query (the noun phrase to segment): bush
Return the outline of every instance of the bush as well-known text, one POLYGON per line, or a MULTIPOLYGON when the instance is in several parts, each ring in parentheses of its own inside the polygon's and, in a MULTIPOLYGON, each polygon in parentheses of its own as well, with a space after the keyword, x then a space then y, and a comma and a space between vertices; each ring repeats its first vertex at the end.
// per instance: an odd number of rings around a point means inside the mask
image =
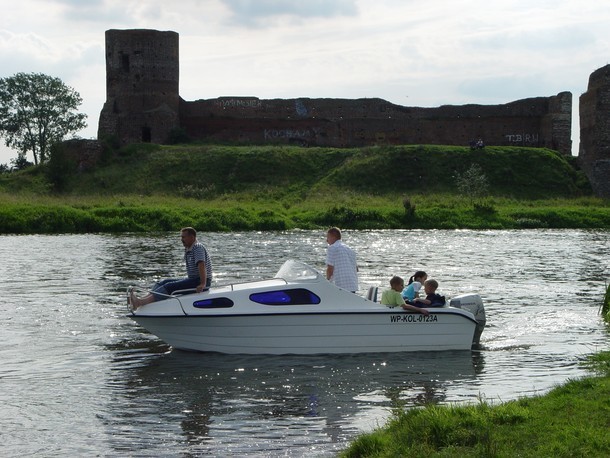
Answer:
POLYGON ((473 201, 478 198, 488 195, 489 191, 489 182, 480 165, 476 164, 472 164, 468 170, 462 174, 459 173, 456 180, 459 192, 473 201))
POLYGON ((407 196, 406 198, 403 198, 403 207, 405 211, 405 215, 404 215, 406 220, 411 220, 415 217, 415 213, 416 207, 407 196))
POLYGON ((27 168, 31 167, 34 165, 33 163, 28 161, 25 155, 20 153, 16 158, 11 159, 11 163, 13 167, 14 170, 23 170, 27 168))

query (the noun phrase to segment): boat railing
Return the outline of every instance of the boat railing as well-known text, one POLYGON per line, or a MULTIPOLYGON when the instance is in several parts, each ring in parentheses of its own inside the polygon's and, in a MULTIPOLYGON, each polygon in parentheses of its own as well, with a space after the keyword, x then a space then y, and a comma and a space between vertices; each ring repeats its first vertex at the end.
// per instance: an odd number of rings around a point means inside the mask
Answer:
MULTIPOLYGON (((154 291, 152 289, 136 286, 130 286, 127 290, 127 306, 129 311, 132 312, 135 310, 130 302, 131 292, 140 293, 137 295, 146 294, 153 294, 157 296, 163 297, 165 299, 169 299, 176 298, 179 296, 187 294, 191 294, 196 292, 195 288, 179 290, 174 291, 170 294, 163 293, 154 291)), ((204 291, 210 290, 207 287, 204 291)))

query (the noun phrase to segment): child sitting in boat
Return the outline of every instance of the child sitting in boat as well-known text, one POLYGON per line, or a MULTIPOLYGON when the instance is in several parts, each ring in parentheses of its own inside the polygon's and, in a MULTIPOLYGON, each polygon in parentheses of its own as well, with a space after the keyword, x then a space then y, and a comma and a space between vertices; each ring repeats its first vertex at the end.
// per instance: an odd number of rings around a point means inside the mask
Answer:
POLYGON ((426 272, 422 271, 416 271, 413 276, 410 277, 407 287, 403 289, 402 293, 402 297, 404 298, 406 303, 411 303, 418 295, 422 285, 427 278, 426 272))
POLYGON ((424 283, 424 290, 426 294, 426 298, 422 298, 416 297, 411 303, 418 307, 440 307, 444 306, 446 301, 444 296, 442 296, 436 292, 439 286, 437 281, 433 279, 427 279, 424 283))
POLYGON ((391 288, 382 292, 381 304, 391 307, 401 306, 404 310, 408 310, 421 313, 425 315, 429 314, 428 310, 412 305, 405 303, 401 293, 404 287, 404 281, 401 277, 395 276, 390 280, 391 288))

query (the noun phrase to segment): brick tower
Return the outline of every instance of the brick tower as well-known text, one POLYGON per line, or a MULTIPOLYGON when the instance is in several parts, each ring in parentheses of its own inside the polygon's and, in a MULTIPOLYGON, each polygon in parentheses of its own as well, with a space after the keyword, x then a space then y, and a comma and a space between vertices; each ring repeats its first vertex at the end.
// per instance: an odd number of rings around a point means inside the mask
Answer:
POLYGON ((175 31, 137 30, 107 30, 105 34, 106 48, 106 61, 107 97, 101 112, 98 128, 98 139, 113 137, 117 139, 121 145, 140 142, 166 143, 171 130, 179 126, 179 36, 175 31))
POLYGON ((610 198, 610 64, 596 70, 590 75, 587 92, 580 96, 580 138, 579 161, 583 169, 586 173, 596 194, 602 197, 610 198))

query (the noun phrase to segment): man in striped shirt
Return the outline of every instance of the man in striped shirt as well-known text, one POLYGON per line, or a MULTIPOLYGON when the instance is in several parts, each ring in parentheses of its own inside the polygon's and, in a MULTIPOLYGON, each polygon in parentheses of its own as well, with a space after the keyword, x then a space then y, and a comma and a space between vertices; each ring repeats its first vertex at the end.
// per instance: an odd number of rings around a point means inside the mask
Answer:
POLYGON ((185 259, 187 274, 187 278, 180 279, 172 278, 162 280, 156 283, 152 289, 152 293, 141 298, 137 298, 133 290, 130 295, 130 303, 134 309, 157 300, 162 300, 169 295, 178 290, 193 289, 200 292, 210 287, 212 278, 212 267, 211 260, 204 245, 197 240, 196 235, 196 230, 191 227, 186 227, 181 230, 181 241, 185 248, 185 259))
POLYGON ((355 293, 358 289, 358 271, 355 252, 349 247, 342 242, 340 229, 336 227, 332 227, 327 232, 327 239, 328 247, 326 261, 326 278, 330 281, 334 282, 336 286, 355 293))

